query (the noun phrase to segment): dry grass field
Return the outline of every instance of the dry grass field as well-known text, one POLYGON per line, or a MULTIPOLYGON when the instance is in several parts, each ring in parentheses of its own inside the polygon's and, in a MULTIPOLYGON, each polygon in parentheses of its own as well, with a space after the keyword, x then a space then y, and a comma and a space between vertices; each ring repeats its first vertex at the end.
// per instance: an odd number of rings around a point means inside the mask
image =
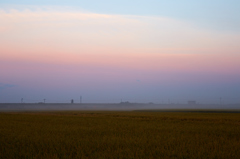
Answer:
POLYGON ((210 113, 188 112, 109 112, 93 111, 89 112, 85 111, 57 111, 55 112, 4 112, 0 113, 0 158, 52 158, 133 158, 213 158, 228 158, 235 159, 240 158, 240 113, 210 113))

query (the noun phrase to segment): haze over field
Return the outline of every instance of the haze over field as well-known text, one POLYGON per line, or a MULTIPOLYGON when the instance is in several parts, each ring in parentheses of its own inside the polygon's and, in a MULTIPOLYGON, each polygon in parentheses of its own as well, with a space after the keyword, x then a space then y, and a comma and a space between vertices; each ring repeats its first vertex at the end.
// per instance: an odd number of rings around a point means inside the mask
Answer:
POLYGON ((44 98, 48 102, 70 102, 71 98, 78 102, 81 95, 84 103, 107 103, 125 101, 133 102, 176 103, 185 103, 189 100, 195 100, 199 103, 210 103, 219 104, 220 100, 226 104, 240 103, 240 20, 239 1, 233 0, 190 1, 184 0, 178 1, 156 0, 140 1, 134 0, 130 1, 90 0, 86 1, 62 0, 57 1, 51 0, 33 1, 25 0, 21 1, 9 0, 1 0, 0 5, 0 103, 13 103, 20 102, 22 98, 27 102, 41 102, 44 98))

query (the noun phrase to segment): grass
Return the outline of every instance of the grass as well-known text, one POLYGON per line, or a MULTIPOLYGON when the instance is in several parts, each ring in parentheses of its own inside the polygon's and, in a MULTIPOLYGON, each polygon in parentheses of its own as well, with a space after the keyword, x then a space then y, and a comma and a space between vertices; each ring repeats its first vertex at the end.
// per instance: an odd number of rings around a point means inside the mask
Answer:
POLYGON ((0 158, 225 158, 240 158, 240 113, 214 113, 160 112, 80 112, 36 112, 0 113, 0 158))

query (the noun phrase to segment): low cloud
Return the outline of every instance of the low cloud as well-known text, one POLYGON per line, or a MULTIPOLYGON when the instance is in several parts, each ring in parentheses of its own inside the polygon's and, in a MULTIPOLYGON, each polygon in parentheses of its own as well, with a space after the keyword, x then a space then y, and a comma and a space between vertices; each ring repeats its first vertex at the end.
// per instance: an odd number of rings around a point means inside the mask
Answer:
POLYGON ((14 87, 16 86, 12 84, 0 83, 0 90, 2 90, 14 87))

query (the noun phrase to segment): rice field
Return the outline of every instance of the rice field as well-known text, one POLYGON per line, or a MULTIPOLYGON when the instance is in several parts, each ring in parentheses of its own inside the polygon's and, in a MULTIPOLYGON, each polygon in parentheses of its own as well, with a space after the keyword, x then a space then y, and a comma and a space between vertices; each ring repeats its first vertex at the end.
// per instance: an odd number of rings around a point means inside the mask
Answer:
POLYGON ((240 158, 240 113, 210 113, 188 112, 128 112, 74 111, 57 111, 53 112, 0 112, 0 158, 7 158, 11 159, 22 158, 40 158, 58 159, 73 158, 202 158, 228 158, 235 159, 240 158))

